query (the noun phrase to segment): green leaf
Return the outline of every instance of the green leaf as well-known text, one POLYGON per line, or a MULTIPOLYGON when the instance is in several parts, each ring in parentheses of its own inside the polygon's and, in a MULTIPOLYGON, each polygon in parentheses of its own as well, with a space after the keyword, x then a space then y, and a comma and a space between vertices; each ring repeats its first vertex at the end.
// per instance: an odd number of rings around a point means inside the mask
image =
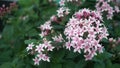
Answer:
POLYGON ((44 62, 41 61, 38 67, 41 68, 50 68, 50 65, 51 61, 50 63, 46 62, 42 61, 44 62))
POLYGON ((4 28, 2 35, 3 39, 7 41, 12 39, 13 37, 14 31, 14 27, 10 25, 6 25, 4 28))
POLYGON ((62 64, 58 63, 51 63, 51 64, 50 68, 62 68, 62 64))
POLYGON ((120 52, 120 44, 118 45, 113 49, 117 52, 120 52))
POLYGON ((65 54, 65 50, 61 48, 62 49, 56 50, 54 50, 51 54, 51 61, 56 63, 57 61, 57 63, 62 62, 63 58, 65 54))
MULTIPOLYGON (((108 52, 104 52, 100 54, 95 57, 97 61, 98 60, 99 61, 100 60, 104 60, 108 59, 112 57, 112 54, 108 52)), ((94 60, 94 59, 93 58, 93 60, 94 60)))
POLYGON ((75 63, 72 61, 66 60, 63 64, 63 68, 74 68, 75 67, 75 63))
POLYGON ((120 64, 116 64, 118 63, 114 64, 113 63, 112 68, 120 68, 120 64))
POLYGON ((95 63, 94 66, 94 68, 105 68, 105 64, 103 63, 95 63))
POLYGON ((38 4, 39 2, 39 0, 34 0, 36 1, 32 0, 28 0, 26 4, 26 1, 24 0, 19 0, 19 4, 23 7, 28 7, 32 5, 33 4, 38 4))
POLYGON ((84 68, 84 66, 88 63, 84 60, 80 60, 76 65, 76 68, 84 68))
POLYGON ((53 29, 64 29, 65 27, 61 25, 53 25, 53 29))
POLYGON ((105 38, 104 39, 103 37, 102 42, 107 43, 109 42, 109 40, 105 38))
POLYGON ((11 58, 12 52, 11 50, 6 50, 1 53, 0 54, 0 63, 3 63, 7 61, 9 61, 13 58, 11 58))
POLYGON ((109 59, 105 61, 105 64, 106 68, 111 68, 112 66, 112 64, 111 59, 110 61, 109 59))
POLYGON ((75 53, 71 51, 68 51, 66 58, 74 58, 78 56, 80 54, 75 53))
POLYGON ((36 42, 38 41, 34 39, 31 39, 23 41, 26 43, 24 44, 30 44, 34 42, 36 42))
POLYGON ((61 0, 55 0, 56 3, 59 4, 59 1, 61 0))
POLYGON ((30 37, 38 35, 38 33, 35 29, 32 29, 28 32, 28 36, 32 36, 30 37))
POLYGON ((7 62, 3 64, 0 66, 0 68, 12 68, 11 62, 7 62))

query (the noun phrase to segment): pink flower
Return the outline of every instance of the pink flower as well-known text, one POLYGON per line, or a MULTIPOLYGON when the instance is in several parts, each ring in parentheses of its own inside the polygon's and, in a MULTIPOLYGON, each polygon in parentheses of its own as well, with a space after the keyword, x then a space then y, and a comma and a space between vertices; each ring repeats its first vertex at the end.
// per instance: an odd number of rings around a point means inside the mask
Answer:
POLYGON ((48 46, 47 49, 47 51, 53 51, 54 48, 56 48, 52 46, 48 46))
POLYGON ((90 14, 90 10, 88 9, 84 9, 81 11, 83 15, 85 18, 89 16, 90 14))
POLYGON ((109 38, 109 42, 113 42, 114 39, 113 38, 109 38))
POLYGON ((115 8, 114 10, 112 6, 110 6, 109 2, 111 2, 111 0, 106 0, 108 1, 104 0, 97 0, 96 6, 95 6, 98 12, 99 11, 101 13, 105 11, 107 12, 107 19, 112 19, 113 15, 113 14, 116 10, 117 13, 120 12, 119 8, 117 6, 113 7, 115 8))
POLYGON ((51 43, 51 41, 47 41, 45 37, 43 45, 46 49, 48 46, 52 46, 51 43))
POLYGON ((68 8, 66 8, 65 11, 65 15, 68 15, 70 13, 70 9, 68 8))
POLYGON ((43 57, 46 55, 41 53, 36 56, 40 59, 38 60, 43 60, 43 57))
POLYGON ((51 30, 52 29, 51 25, 51 21, 46 21, 45 24, 41 25, 40 28, 42 31, 45 30, 51 30))
POLYGON ((97 56, 96 50, 93 49, 92 48, 90 53, 93 58, 96 54, 97 56))
POLYGON ((43 44, 38 44, 40 45, 36 46, 35 52, 36 50, 38 53, 42 53, 40 52, 44 51, 43 46, 43 44))
POLYGON ((57 22, 57 18, 54 14, 53 16, 51 16, 50 20, 56 22, 57 22))
POLYGON ((34 49, 33 48, 34 44, 32 42, 31 45, 30 43, 26 49, 27 49, 27 51, 34 49))
POLYGON ((57 37, 57 36, 51 38, 55 41, 58 42, 62 42, 63 40, 63 38, 61 34, 57 37))
POLYGON ((76 46, 77 47, 73 47, 75 48, 74 51, 75 52, 81 53, 81 52, 80 48, 76 46))
POLYGON ((66 10, 62 7, 60 7, 57 11, 57 16, 59 17, 63 17, 64 15, 64 11, 66 10))
MULTIPOLYGON (((39 58, 39 62, 41 60, 45 61, 50 62, 50 58, 49 60, 50 57, 46 56, 47 55, 40 53, 42 54, 38 54, 37 57, 39 58)), ((37 60, 38 60, 38 59, 37 58, 37 60)))
POLYGON ((67 50, 68 48, 70 51, 71 47, 71 43, 70 42, 66 42, 65 46, 67 50))
POLYGON ((60 17, 64 17, 64 15, 68 15, 70 12, 69 13, 70 9, 66 7, 60 7, 57 11, 57 16, 60 17))
POLYGON ((103 45, 102 47, 98 47, 98 51, 99 53, 103 53, 103 45))
POLYGON ((115 6, 115 10, 118 14, 120 11, 120 10, 118 6, 115 6))
MULTIPOLYGON (((51 45, 51 41, 49 41, 45 38, 43 38, 43 43, 41 45, 41 43, 38 45, 36 45, 35 52, 34 54, 36 55, 35 59, 32 60, 34 60, 34 64, 37 65, 39 65, 39 63, 41 60, 45 61, 50 62, 50 59, 49 58, 51 57, 47 56, 47 52, 52 51, 53 51, 53 50, 55 47, 51 45)), ((30 48, 31 50, 31 47, 30 48)))
POLYGON ((117 42, 120 43, 120 39, 119 37, 117 42))
POLYGON ((49 21, 47 21, 42 25, 39 27, 41 30, 41 34, 38 35, 42 38, 50 33, 51 28, 52 29, 51 23, 50 19, 49 21))
POLYGON ((90 48, 92 48, 91 44, 88 42, 86 42, 84 46, 84 53, 90 52, 89 53, 91 52, 90 48))
POLYGON ((86 61, 89 60, 90 60, 96 55, 97 55, 96 51, 95 50, 91 50, 91 52, 86 55, 84 55, 86 61))
POLYGON ((51 57, 45 56, 43 58, 44 61, 50 62, 50 59, 49 58, 51 57))
POLYGON ((66 0, 68 2, 77 1, 79 0, 66 0))
POLYGON ((65 0, 60 0, 59 2, 60 6, 64 6, 65 4, 65 0))
POLYGON ((34 61, 34 65, 39 65, 39 61, 41 61, 36 57, 32 60, 34 61))
POLYGON ((48 35, 47 31, 42 31, 41 34, 38 35, 42 38, 47 35, 48 35))
POLYGON ((94 57, 91 56, 91 54, 87 54, 89 55, 84 55, 86 61, 89 60, 90 60, 94 57))

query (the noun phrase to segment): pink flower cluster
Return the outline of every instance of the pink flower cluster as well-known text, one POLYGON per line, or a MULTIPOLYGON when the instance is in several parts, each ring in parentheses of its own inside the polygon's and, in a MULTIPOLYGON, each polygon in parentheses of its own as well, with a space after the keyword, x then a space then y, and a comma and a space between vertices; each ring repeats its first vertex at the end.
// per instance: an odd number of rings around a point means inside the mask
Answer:
POLYGON ((17 6, 15 2, 12 3, 11 2, 9 7, 8 7, 3 4, 1 8, 0 6, 0 17, 4 16, 6 14, 11 13, 9 12, 14 11, 12 10, 17 8, 17 6))
POLYGON ((52 29, 51 23, 50 19, 49 21, 47 21, 42 25, 40 26, 41 32, 41 34, 38 34, 42 37, 43 37, 49 34, 51 29, 52 29))
POLYGON ((109 42, 112 47, 115 47, 119 45, 120 43, 120 38, 118 36, 118 39, 109 38, 109 42))
MULTIPOLYGON (((103 38, 107 38, 108 34, 107 29, 103 23, 101 22, 103 22, 102 18, 102 14, 100 14, 104 11, 108 11, 109 15, 111 15, 112 17, 113 12, 111 7, 108 3, 108 1, 101 0, 97 3, 101 2, 100 3, 104 2, 105 3, 101 5, 103 5, 102 8, 99 6, 99 4, 95 7, 97 7, 97 11, 93 11, 88 9, 82 9, 75 13, 70 19, 65 28, 64 33, 66 37, 67 41, 64 40, 62 36, 62 34, 57 35, 59 36, 50 37, 53 41, 58 43, 65 42, 65 45, 66 49, 72 50, 73 48, 74 52, 79 52, 80 54, 82 50, 84 53, 85 60, 91 60, 96 54, 97 56, 97 52, 102 53, 103 51, 103 47, 100 43, 100 42, 103 38), (107 8, 106 6, 107 4, 107 8), (100 11, 101 10, 103 11, 100 11)), ((52 43, 52 41, 48 41, 46 36, 50 34, 54 34, 51 32, 55 30, 52 29, 51 23, 54 22, 58 23, 61 22, 62 21, 62 17, 69 14, 70 9, 66 7, 65 6, 65 2, 71 2, 74 0, 60 0, 59 5, 60 3, 60 7, 57 11, 57 14, 52 16, 51 16, 50 20, 47 21, 39 27, 41 31, 41 33, 39 34, 43 40, 43 43, 32 43, 28 45, 27 50, 29 52, 35 55, 35 58, 33 60, 35 65, 39 65, 40 60, 50 62, 50 58, 47 53, 50 51, 53 51, 53 49, 59 47, 59 46, 54 47, 51 43, 52 43), (60 18, 60 21, 59 20, 60 18)), ((118 12, 119 12, 119 8, 117 7, 115 7, 115 11, 118 12)), ((79 0, 75 0, 77 1, 79 0)))
POLYGON ((36 55, 36 56, 33 60, 35 65, 39 65, 39 63, 41 60, 45 61, 50 62, 50 59, 49 58, 51 57, 47 56, 47 52, 52 51, 54 50, 52 49, 56 48, 52 46, 51 41, 47 41, 44 37, 43 42, 44 43, 36 45, 32 43, 28 45, 27 49, 26 47, 27 51, 31 52, 34 51, 36 52, 32 53, 36 55))
POLYGON ((101 14, 98 14, 100 13, 96 11, 92 11, 88 9, 82 9, 80 10, 74 14, 72 18, 69 21, 66 26, 64 33, 65 34, 67 39, 68 39, 68 42, 66 42, 65 47, 70 50, 71 50, 71 46, 74 50, 74 52, 79 52, 80 54, 82 50, 83 50, 85 54, 84 57, 87 59, 85 60, 90 60, 96 55, 98 54, 96 52, 102 53, 103 52, 102 48, 103 50, 103 46, 99 43, 103 38, 107 38, 108 34, 107 30, 103 23, 102 24, 102 19, 101 14))
POLYGON ((119 13, 120 11, 118 6, 114 6, 114 9, 112 6, 111 7, 109 3, 113 0, 98 0, 98 3, 97 1, 95 8, 96 6, 97 11, 101 12, 105 12, 103 11, 107 12, 107 19, 112 19, 114 12, 115 12, 119 13))
MULTIPOLYGON (((58 16, 54 15, 50 18, 51 19, 47 21, 39 27, 41 31, 41 34, 38 34, 42 37, 40 38, 43 38, 43 44, 40 43, 39 45, 34 45, 33 43, 29 44, 27 48, 26 47, 27 51, 33 52, 31 53, 36 55, 36 56, 33 60, 35 65, 39 65, 39 63, 41 60, 45 61, 50 62, 50 58, 49 55, 48 57, 46 53, 50 51, 54 51, 52 50, 56 47, 52 46, 51 42, 53 41, 47 41, 45 37, 50 34, 53 27, 51 25, 52 22, 58 22, 57 17, 58 16), (33 53, 34 52, 36 53, 33 53)), ((51 38, 55 41, 58 42, 62 42, 63 40, 61 33, 58 37, 56 36, 51 38)))
POLYGON ((63 42, 64 40, 61 34, 58 36, 56 36, 52 37, 53 40, 57 42, 63 42))
POLYGON ((69 13, 70 9, 66 7, 60 7, 57 11, 57 16, 60 17, 64 17, 64 15, 68 15, 70 12, 69 13))
POLYGON ((79 0, 60 0, 59 4, 61 5, 59 6, 65 6, 65 2, 68 2, 77 1, 79 0))
MULTIPOLYGON (((31 53, 36 55, 36 56, 33 60, 35 65, 39 65, 39 63, 41 60, 45 61, 50 62, 50 57, 46 55, 48 54, 45 54, 49 51, 54 51, 52 50, 56 47, 52 46, 51 42, 53 42, 51 41, 47 41, 46 38, 46 36, 50 34, 53 27, 51 25, 52 22, 56 22, 59 23, 58 18, 59 17, 63 17, 65 13, 66 15, 69 14, 69 9, 65 7, 60 7, 58 11, 57 9, 58 14, 56 15, 51 16, 50 20, 47 21, 43 24, 39 26, 41 27, 39 27, 41 31, 42 32, 38 35, 42 36, 40 37, 43 38, 43 42, 45 43, 41 44, 41 43, 38 45, 34 45, 33 43, 29 44, 27 48, 26 47, 27 51, 30 51, 31 53)), ((52 37, 53 41, 54 41, 57 42, 62 42, 63 40, 61 33, 59 36, 56 36, 52 37)))
POLYGON ((57 16, 60 17, 64 17, 64 15, 68 15, 70 13, 70 9, 67 7, 65 7, 65 3, 68 2, 77 1, 79 0, 60 0, 59 3, 60 7, 57 11, 57 16))
POLYGON ((60 0, 59 3, 60 6, 65 6, 66 1, 67 2, 71 2, 75 1, 78 2, 78 0, 60 0))

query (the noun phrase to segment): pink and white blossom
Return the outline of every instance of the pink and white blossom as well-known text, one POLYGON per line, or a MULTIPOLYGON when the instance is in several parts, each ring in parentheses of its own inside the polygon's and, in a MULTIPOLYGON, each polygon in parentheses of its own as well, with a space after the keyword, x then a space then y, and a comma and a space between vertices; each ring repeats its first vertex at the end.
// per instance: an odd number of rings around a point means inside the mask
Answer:
POLYGON ((91 60, 96 54, 97 56, 97 51, 101 53, 102 53, 102 48, 103 48, 101 44, 99 43, 103 38, 107 38, 108 34, 109 35, 107 31, 107 29, 102 22, 102 18, 100 14, 97 15, 98 12, 96 11, 92 11, 88 9, 82 9, 80 10, 74 14, 67 24, 65 29, 64 31, 64 35, 65 33, 67 40, 68 38, 68 42, 66 42, 65 47, 70 50, 72 48, 74 49, 74 53, 75 52, 81 53, 82 49, 85 54, 86 61, 87 60, 91 60))
POLYGON ((41 61, 36 57, 32 60, 34 61, 34 65, 39 65, 39 61, 41 61))
POLYGON ((120 10, 118 6, 115 6, 115 10, 118 14, 120 11, 120 10))
POLYGON ((35 52, 36 50, 39 54, 40 53, 45 50, 42 48, 44 47, 43 44, 38 44, 40 45, 36 46, 35 52))
POLYGON ((113 1, 115 0, 97 0, 96 6, 95 6, 98 12, 99 10, 100 13, 107 12, 107 19, 112 19, 113 15, 114 17, 114 12, 115 12, 119 13, 120 11, 118 7, 119 6, 115 6, 114 8, 108 3, 113 1))
POLYGON ((51 41, 49 41, 45 38, 43 38, 43 43, 39 43, 38 45, 34 45, 33 43, 29 44, 27 48, 27 51, 31 50, 34 51, 33 55, 34 54, 37 56, 32 60, 34 61, 34 65, 39 65, 39 63, 41 60, 45 61, 50 62, 50 58, 51 57, 47 56, 47 52, 52 51, 54 51, 52 50, 56 47, 52 46, 51 41), (34 46, 34 49, 33 48, 34 46), (32 49, 33 49, 33 50, 32 50, 32 49))
POLYGON ((33 49, 34 45, 32 42, 31 45, 30 43, 26 49, 28 50, 26 51, 28 51, 33 49))
POLYGON ((60 7, 57 11, 57 16, 59 17, 63 17, 64 15, 64 11, 65 11, 64 7, 60 7))
POLYGON ((63 42, 64 40, 61 34, 58 36, 56 36, 52 37, 53 40, 57 42, 63 42))
POLYGON ((59 3, 60 6, 65 6, 65 0, 60 0, 59 3))
POLYGON ((56 22, 57 22, 57 18, 54 14, 53 16, 51 16, 50 20, 56 22))
POLYGON ((45 24, 41 25, 40 28, 42 30, 51 30, 52 29, 51 25, 51 21, 46 21, 45 24))

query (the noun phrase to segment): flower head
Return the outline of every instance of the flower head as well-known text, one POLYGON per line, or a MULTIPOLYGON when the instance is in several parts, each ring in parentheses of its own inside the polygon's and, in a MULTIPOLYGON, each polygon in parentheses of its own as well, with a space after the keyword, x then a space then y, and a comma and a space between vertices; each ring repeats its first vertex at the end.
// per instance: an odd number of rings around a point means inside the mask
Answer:
POLYGON ((39 65, 39 61, 41 61, 36 57, 32 60, 34 61, 34 65, 39 65))
POLYGON ((34 49, 33 48, 34 44, 32 42, 31 45, 30 43, 26 49, 27 49, 27 51, 34 49))
POLYGON ((55 41, 58 42, 62 42, 63 40, 63 38, 61 34, 57 37, 57 36, 51 38, 55 41))
POLYGON ((106 13, 107 11, 107 19, 113 19, 111 18, 115 15, 113 15, 115 11, 116 12, 119 13, 120 11, 118 7, 116 5, 114 8, 108 3, 115 0, 97 0, 96 6, 95 6, 98 12, 99 11, 101 13, 105 11, 106 13))
POLYGON ((96 55, 98 54, 96 53, 97 51, 101 53, 102 53, 102 45, 98 43, 104 38, 107 38, 108 34, 107 30, 103 23, 102 22, 102 16, 101 18, 100 14, 96 14, 99 12, 95 11, 92 11, 88 9, 82 9, 80 10, 73 15, 73 16, 69 21, 66 26, 64 33, 65 34, 67 39, 68 39, 68 43, 67 41, 65 47, 70 50, 71 46, 74 50, 74 52, 79 52, 80 54, 82 49, 86 55, 84 57, 87 59, 85 60, 90 60, 96 55))

